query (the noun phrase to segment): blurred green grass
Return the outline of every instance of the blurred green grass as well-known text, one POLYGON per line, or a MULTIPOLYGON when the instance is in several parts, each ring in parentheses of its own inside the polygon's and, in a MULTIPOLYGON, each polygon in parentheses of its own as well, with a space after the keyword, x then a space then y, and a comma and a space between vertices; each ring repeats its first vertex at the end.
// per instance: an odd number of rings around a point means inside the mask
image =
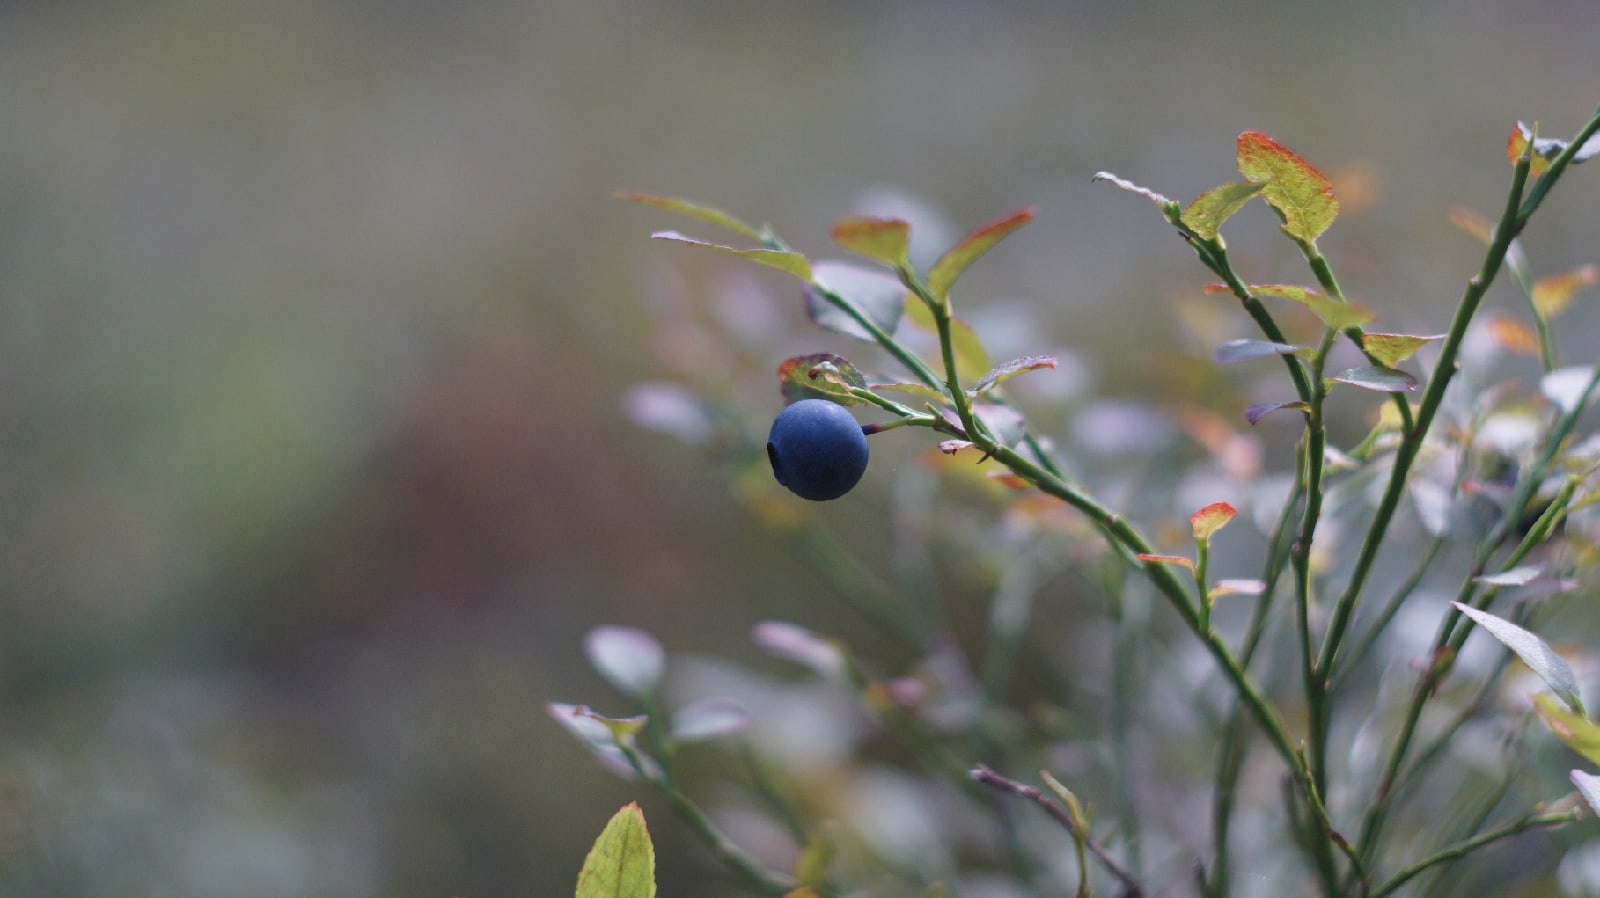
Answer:
MULTIPOLYGON (((1589 3, 1124 4, 543 2, 214 4, 175 2, 0 5, 0 522, 0 790, 0 883, 7 894, 563 894, 591 837, 632 791, 601 776, 540 710, 551 699, 601 701, 606 691, 581 662, 581 633, 604 621, 650 627, 677 650, 745 656, 749 623, 769 615, 808 616, 819 580, 744 523, 719 470, 701 455, 622 422, 617 398, 629 383, 661 376, 645 306, 680 263, 702 277, 715 268, 644 239, 672 221, 607 199, 614 187, 692 196, 774 224, 803 249, 825 253, 826 226, 870 191, 890 186, 943 208, 959 227, 1029 203, 1040 219, 972 273, 973 308, 1010 300, 1035 310, 1049 340, 1093 355, 1122 390, 1146 376, 1120 347, 1149 342, 1173 295, 1192 295, 1199 271, 1144 204, 1088 179, 1107 168, 1183 198, 1229 179, 1234 134, 1260 128, 1332 170, 1365 165, 1383 186, 1374 206, 1337 224, 1324 243, 1347 288, 1400 330, 1436 332, 1479 250, 1444 223, 1451 204, 1491 208, 1504 185, 1503 136, 1518 117, 1563 134, 1592 110, 1600 9, 1589 3)), ((1542 270, 1596 260, 1593 172, 1582 169, 1527 236, 1542 270)), ((1236 256, 1263 280, 1298 277, 1261 213, 1231 230, 1236 256)), ((687 889, 699 857, 659 826, 667 891, 687 889)), ((794 301, 779 311, 798 346, 823 348, 794 301)), ((847 507, 862 535, 883 524, 870 497, 847 507)), ((776 359, 713 362, 757 380, 776 359)), ((1592 346, 1593 327, 1562 336, 1592 346)))

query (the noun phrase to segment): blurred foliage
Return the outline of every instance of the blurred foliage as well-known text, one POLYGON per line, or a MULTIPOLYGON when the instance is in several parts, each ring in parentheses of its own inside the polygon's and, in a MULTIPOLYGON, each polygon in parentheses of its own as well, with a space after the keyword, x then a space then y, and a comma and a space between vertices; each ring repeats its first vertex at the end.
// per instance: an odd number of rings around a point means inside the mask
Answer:
MULTIPOLYGON (((984 296, 963 309, 1001 358, 1064 347, 1087 360, 1074 402, 1174 378, 1118 346, 1182 340, 1209 321, 1185 253, 1159 251, 1167 232, 1088 175, 1103 167, 1200 192, 1229 178, 1226 155, 1207 151, 1257 127, 1331 161, 1346 219, 1323 239, 1352 297, 1381 310, 1397 332, 1425 332, 1445 313, 1479 248, 1443 223, 1452 205, 1485 208, 1502 188, 1506 123, 1591 109, 1600 8, 1584 2, 1307 6, 1023 3, 805 4, 600 0, 213 3, 0 3, 0 524, 0 890, 9 895, 563 894, 606 807, 628 800, 538 710, 548 701, 598 686, 581 661, 581 633, 617 619, 649 628, 680 651, 745 653, 750 622, 775 613, 802 621, 833 615, 823 577, 748 525, 719 467, 620 420, 623 388, 697 352, 708 309, 787 338, 771 358, 718 358, 725 389, 775 409, 772 363, 816 346, 787 284, 676 264, 639 236, 639 210, 606 199, 612 188, 652 188, 774 214, 818 251, 838 210, 931 202, 960 222, 1035 203, 1039 220, 970 276, 984 296)), ((1538 271, 1565 272, 1593 259, 1596 204, 1558 202, 1537 223, 1538 271)), ((843 528, 869 553, 895 550, 881 488, 839 506, 843 528)), ((661 832, 663 891, 685 893, 705 865, 661 832)), ((1233 248, 1268 283, 1285 260, 1262 227, 1233 248)), ((955 571, 939 589, 985 596, 993 571, 955 571)), ((1222 388, 1205 363, 1185 374, 1198 406, 1222 388)), ((883 436, 883 450, 914 467, 912 443, 883 436)))

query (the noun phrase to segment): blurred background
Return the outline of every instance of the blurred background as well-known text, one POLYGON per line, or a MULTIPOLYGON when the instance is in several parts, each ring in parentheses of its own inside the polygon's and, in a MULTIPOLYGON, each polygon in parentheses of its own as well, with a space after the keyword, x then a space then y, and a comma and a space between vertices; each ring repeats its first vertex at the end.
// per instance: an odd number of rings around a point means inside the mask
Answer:
MULTIPOLYGON (((689 196, 773 225, 798 248, 826 256, 830 221, 852 211, 903 211, 935 246, 1000 213, 1034 203, 1039 218, 971 273, 961 309, 998 350, 1062 352, 1063 370, 1032 375, 1046 426, 1053 403, 1137 394, 1173 375, 1149 359, 1192 338, 1203 271, 1144 201, 1089 179, 1105 168, 1184 200, 1232 178, 1234 135, 1262 129, 1336 176, 1347 212, 1323 243, 1347 289, 1399 332, 1438 333, 1482 249, 1446 222, 1456 204, 1494 214, 1506 184, 1505 135, 1519 118, 1566 137, 1599 103, 1600 6, 1591 2, 1253 3, 709 2, 598 0, 209 3, 0 3, 0 695, 0 889, 8 895, 564 895, 603 821, 639 791, 606 775, 543 711, 552 700, 629 710, 584 662, 582 634, 605 622, 648 628, 676 655, 754 660, 749 627, 769 616, 854 627, 826 597, 829 581, 756 527, 716 453, 629 424, 621 398, 638 381, 719 381, 741 396, 754 434, 779 406, 769 372, 786 353, 850 347, 810 327, 783 277, 645 239, 660 227, 709 232, 608 197, 615 188, 689 196), (702 341, 705 315, 750 334, 742 355, 702 341)), ((1536 270, 1558 272, 1600 258, 1600 171, 1575 170, 1527 235, 1536 270)), ((890 486, 925 434, 880 437, 866 488, 820 511, 883 568, 890 486)), ((1259 281, 1305 278, 1259 206, 1229 229, 1237 263, 1259 281)), ((663 894, 710 894, 723 881, 647 798, 661 852, 663 894)), ((1574 362, 1592 358, 1593 314, 1562 334, 1574 362)))

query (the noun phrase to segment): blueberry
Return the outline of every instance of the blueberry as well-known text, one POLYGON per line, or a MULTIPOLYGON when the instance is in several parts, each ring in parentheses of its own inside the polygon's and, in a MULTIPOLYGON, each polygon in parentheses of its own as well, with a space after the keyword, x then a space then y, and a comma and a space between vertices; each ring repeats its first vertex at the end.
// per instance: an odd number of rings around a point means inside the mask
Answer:
POLYGON ((776 480, 801 498, 818 501, 836 499, 848 492, 862 477, 868 463, 868 446, 861 426, 846 408, 827 400, 807 399, 790 404, 774 419, 767 444, 767 452, 776 480))

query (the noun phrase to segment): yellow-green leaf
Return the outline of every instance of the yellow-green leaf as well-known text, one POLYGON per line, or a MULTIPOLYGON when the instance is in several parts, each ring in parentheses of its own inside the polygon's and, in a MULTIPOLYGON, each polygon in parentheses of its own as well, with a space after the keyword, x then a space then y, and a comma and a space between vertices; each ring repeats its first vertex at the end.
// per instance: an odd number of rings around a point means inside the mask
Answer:
POLYGON ((836 223, 832 231, 832 238, 835 244, 848 251, 897 269, 907 265, 910 234, 910 227, 907 222, 897 219, 858 216, 844 219, 836 223))
POLYGON ((759 231, 750 225, 721 210, 681 199, 647 194, 618 191, 613 194, 615 198, 672 212, 712 224, 757 241, 762 240, 759 231))
POLYGON ((1444 335, 1421 336, 1378 333, 1367 333, 1362 336, 1362 346, 1366 353, 1379 364, 1391 368, 1410 357, 1421 347, 1427 343, 1443 339, 1444 335))
POLYGON ((927 286, 935 297, 943 299, 961 273, 1001 240, 1033 219, 1034 211, 1031 207, 1022 209, 988 223, 976 229, 938 259, 929 273, 927 286))
POLYGON ((836 851, 836 840, 833 832, 825 827, 811 836, 796 863, 794 874, 797 881, 803 884, 814 885, 823 882, 836 851))
POLYGON ((654 851, 642 812, 636 803, 630 803, 615 814, 592 846, 579 875, 575 898, 654 898, 656 892, 654 851))
POLYGON ((1600 282, 1600 269, 1593 265, 1585 265, 1569 272, 1540 279, 1533 286, 1531 292, 1532 303, 1542 318, 1549 320, 1564 311, 1570 304, 1574 295, 1583 288, 1593 286, 1600 282))
POLYGON ((1207 542, 1211 536, 1229 523, 1238 513, 1236 508, 1227 502, 1217 502, 1200 509, 1191 515, 1190 522, 1194 537, 1197 542, 1207 542))
POLYGON ((1182 214, 1181 221, 1198 235, 1209 240, 1217 240, 1219 227, 1265 187, 1264 183, 1245 182, 1221 186, 1203 194, 1192 202, 1182 214))
POLYGON ((825 352, 792 357, 782 361, 777 370, 781 391, 786 403, 790 404, 809 398, 822 398, 847 406, 864 404, 866 400, 859 398, 850 391, 850 387, 865 388, 867 384, 860 372, 847 360, 836 354, 825 352))
POLYGON ((673 231, 661 231, 651 235, 653 239, 661 239, 714 250, 742 257, 754 262, 786 272, 809 284, 812 278, 811 267, 808 258, 795 252, 766 249, 741 249, 694 239, 673 231))
POLYGON ((1600 726, 1569 710, 1553 693, 1541 692, 1534 699, 1536 713, 1551 731, 1570 748, 1593 763, 1600 764, 1600 726))
POLYGON ((1351 327, 1361 327, 1374 319, 1372 313, 1353 303, 1341 302, 1304 287, 1288 285, 1250 285, 1249 290, 1257 296, 1268 296, 1286 299, 1305 305, 1330 328, 1341 331, 1351 327))
POLYGON ((1248 130, 1238 136, 1237 159, 1239 171, 1248 181, 1263 184, 1262 197, 1284 218, 1283 230, 1302 242, 1311 243, 1332 224, 1338 213, 1338 202, 1334 195, 1330 179, 1299 156, 1264 134, 1248 130))

